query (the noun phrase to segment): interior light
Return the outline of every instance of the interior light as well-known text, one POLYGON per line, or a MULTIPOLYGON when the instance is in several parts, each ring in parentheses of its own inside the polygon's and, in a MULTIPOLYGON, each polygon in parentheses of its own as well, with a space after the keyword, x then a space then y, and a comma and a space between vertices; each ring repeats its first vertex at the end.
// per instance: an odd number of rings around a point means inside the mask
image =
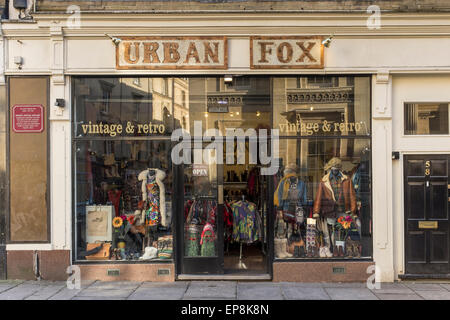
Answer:
POLYGON ((231 83, 233 80, 233 76, 231 75, 225 75, 224 78, 224 82, 227 83, 231 83))
POLYGON ((261 115, 259 111, 257 111, 256 114, 257 118, 258 117, 261 115))

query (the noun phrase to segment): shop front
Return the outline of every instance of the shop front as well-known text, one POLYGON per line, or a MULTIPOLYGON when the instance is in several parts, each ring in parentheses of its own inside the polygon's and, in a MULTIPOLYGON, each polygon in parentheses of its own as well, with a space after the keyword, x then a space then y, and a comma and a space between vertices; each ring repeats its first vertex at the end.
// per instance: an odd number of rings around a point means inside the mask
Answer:
MULTIPOLYGON (((221 27, 215 14, 182 15, 86 14, 79 29, 63 25, 68 14, 36 14, 37 24, 4 24, 9 110, 9 174, 11 178, 8 220, 8 277, 67 280, 67 266, 79 271, 82 279, 154 281, 197 279, 252 280, 313 282, 332 281, 365 281, 377 272, 377 280, 390 282, 408 273, 419 273, 440 260, 437 273, 445 273, 448 250, 438 243, 448 241, 444 185, 444 158, 448 131, 437 138, 405 134, 398 125, 407 115, 407 105, 441 101, 433 111, 450 99, 444 88, 448 81, 446 59, 437 57, 433 65, 428 67, 426 54, 400 60, 396 54, 379 61, 388 46, 392 52, 416 52, 415 46, 425 47, 426 38, 405 38, 403 33, 373 34, 364 26, 365 17, 351 16, 354 28, 330 40, 330 26, 339 27, 346 18, 338 14, 329 16, 327 27, 314 25, 314 17, 304 15, 301 24, 297 14, 249 14, 244 22, 232 14, 220 14, 221 27), (15 105, 43 113, 34 118, 43 120, 43 132, 18 132, 13 125, 15 105), (22 169, 18 140, 40 151, 39 165, 32 169, 41 173, 29 187, 27 172, 22 169), (439 208, 438 216, 426 216, 424 225, 439 229, 416 229, 419 199, 427 212, 439 208), (434 171, 427 177, 417 177, 418 161, 431 161, 434 171), (429 183, 437 188, 420 198, 417 186, 429 183), (433 257, 420 266, 417 245, 433 257), (22 56, 20 68, 10 59, 22 56), (31 52, 41 52, 46 60, 38 59, 31 52), (262 27, 269 20, 274 29, 262 27), (434 156, 420 160, 414 156, 434 156), (437 196, 431 203, 429 193, 437 196)), ((392 26, 421 24, 412 18, 394 15, 385 21, 392 26)), ((440 38, 440 46, 450 47, 450 42, 440 38)))
POLYGON ((106 263, 175 263, 175 271, 179 279, 209 277, 271 279, 273 275, 273 261, 287 262, 326 261, 341 264, 350 261, 372 261, 371 202, 371 167, 370 76, 241 76, 228 79, 221 77, 72 77, 73 101, 73 174, 75 237, 74 262, 85 264, 100 260, 106 263))

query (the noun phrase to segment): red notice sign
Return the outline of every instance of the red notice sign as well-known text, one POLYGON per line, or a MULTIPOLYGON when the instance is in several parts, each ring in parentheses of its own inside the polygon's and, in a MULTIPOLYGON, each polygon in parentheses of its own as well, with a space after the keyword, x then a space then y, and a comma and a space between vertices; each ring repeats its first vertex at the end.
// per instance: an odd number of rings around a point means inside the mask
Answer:
POLYGON ((44 131, 44 109, 42 105, 36 105, 30 104, 28 105, 15 105, 12 109, 12 123, 13 131, 17 133, 38 133, 44 131))

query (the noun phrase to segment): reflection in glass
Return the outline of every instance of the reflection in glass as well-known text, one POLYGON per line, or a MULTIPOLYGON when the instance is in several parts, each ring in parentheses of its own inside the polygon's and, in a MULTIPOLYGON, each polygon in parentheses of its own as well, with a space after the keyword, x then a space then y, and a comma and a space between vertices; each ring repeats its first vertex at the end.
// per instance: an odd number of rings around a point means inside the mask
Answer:
POLYGON ((280 141, 280 164, 274 197, 274 204, 276 208, 275 241, 275 258, 351 258, 370 257, 372 252, 371 241, 371 216, 370 139, 327 139, 313 138, 311 139, 284 139, 280 141))
POLYGON ((406 103, 404 112, 405 134, 408 135, 418 135, 441 134, 449 134, 449 104, 414 104, 406 103))
POLYGON ((154 141, 103 141, 76 141, 76 222, 77 229, 76 238, 77 260, 143 260, 172 259, 173 246, 172 242, 172 173, 170 157, 170 142, 154 141), (101 245, 101 252, 94 252, 101 245))

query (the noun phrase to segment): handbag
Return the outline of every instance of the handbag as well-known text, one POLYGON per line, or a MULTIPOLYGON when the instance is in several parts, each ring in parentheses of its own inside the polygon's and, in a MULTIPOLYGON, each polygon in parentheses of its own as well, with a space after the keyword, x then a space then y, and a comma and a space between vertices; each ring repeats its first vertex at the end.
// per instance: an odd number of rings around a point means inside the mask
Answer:
POLYGON ((110 257, 111 244, 109 243, 105 243, 101 242, 103 243, 87 243, 87 246, 85 256, 87 260, 108 260, 110 257))

